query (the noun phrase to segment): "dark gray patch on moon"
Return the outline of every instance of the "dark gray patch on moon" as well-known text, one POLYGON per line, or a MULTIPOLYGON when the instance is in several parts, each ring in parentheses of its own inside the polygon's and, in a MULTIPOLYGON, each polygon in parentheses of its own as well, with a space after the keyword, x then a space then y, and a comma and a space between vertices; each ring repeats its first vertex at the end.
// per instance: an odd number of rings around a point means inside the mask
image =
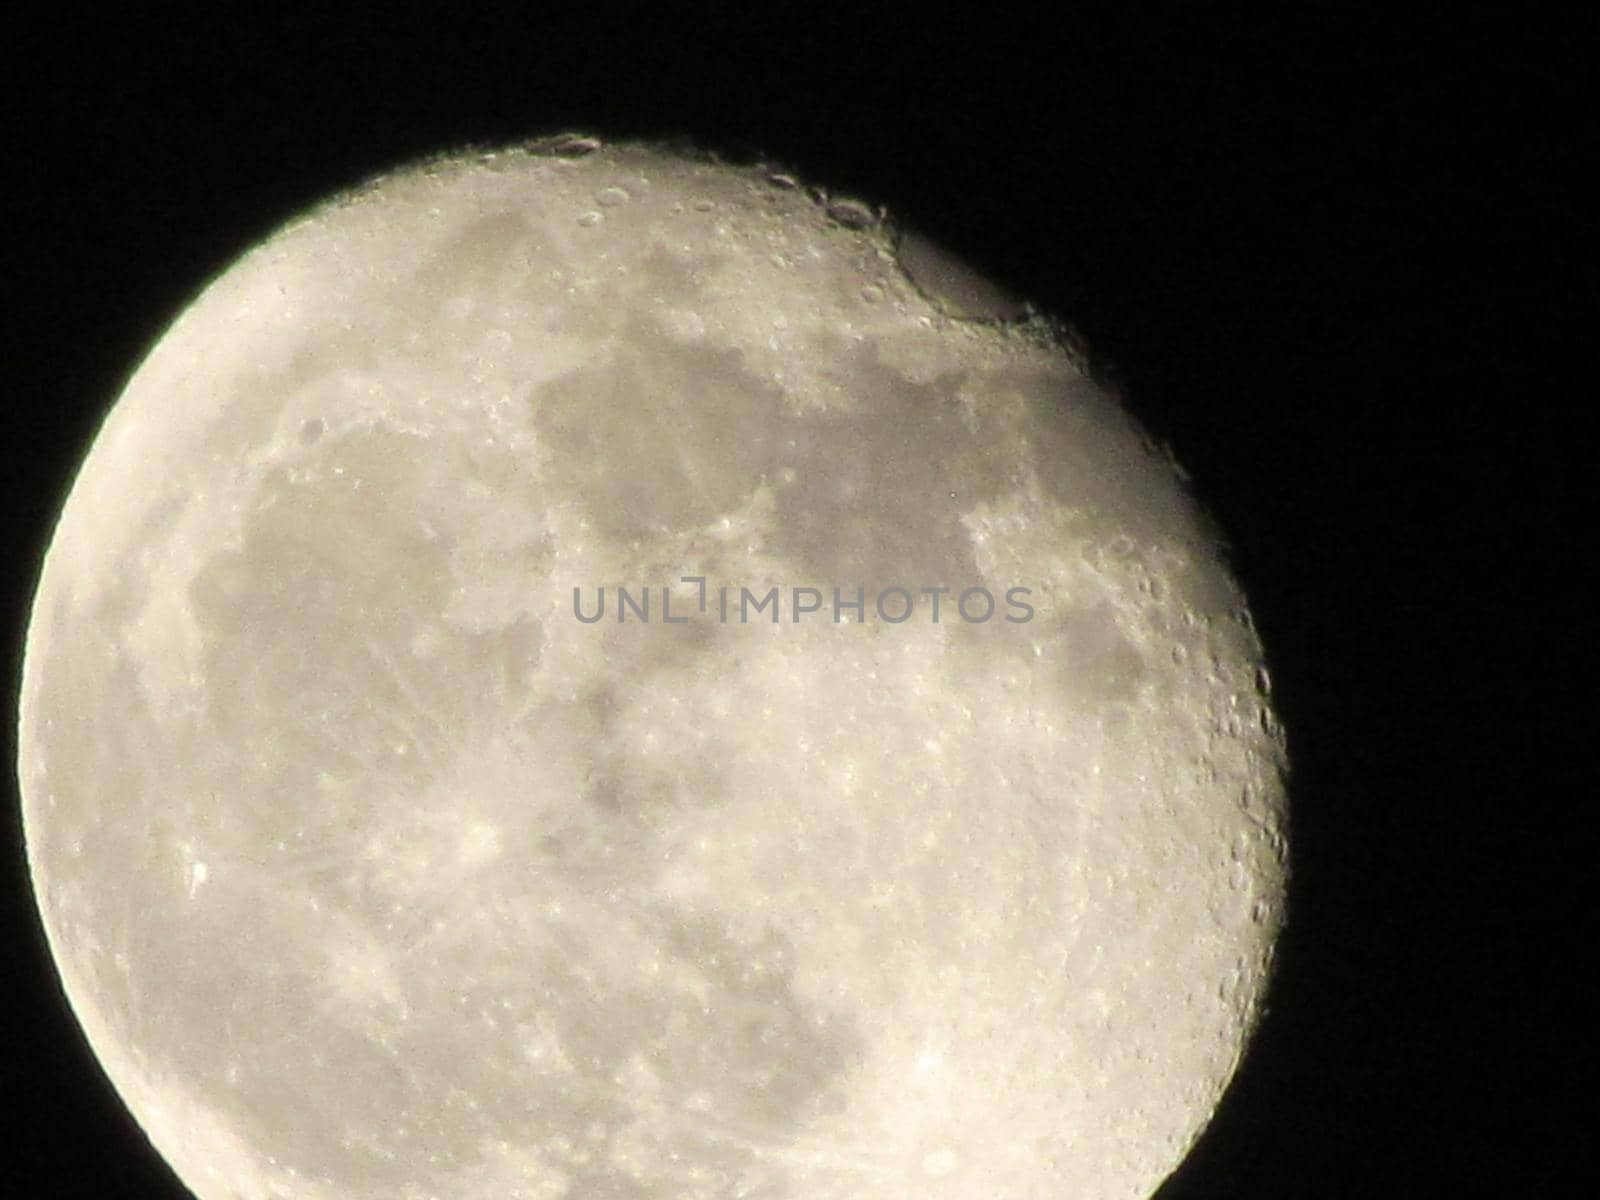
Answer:
POLYGON ((645 327, 637 327, 604 358, 534 391, 534 424, 554 453, 550 469, 555 490, 576 498, 601 530, 626 542, 702 524, 737 508, 769 473, 780 452, 775 415, 781 411, 781 393, 744 369, 738 351, 682 345, 645 327))
POLYGON ((963 428, 957 374, 918 384, 879 362, 871 352, 857 348, 845 351, 841 370, 864 395, 875 397, 870 405, 805 416, 786 443, 782 463, 794 471, 794 482, 778 492, 778 515, 772 535, 772 548, 802 565, 812 586, 838 586, 847 593, 864 584, 870 596, 883 588, 966 587, 981 581, 961 517, 978 501, 999 494, 1011 484, 1014 467, 963 428))

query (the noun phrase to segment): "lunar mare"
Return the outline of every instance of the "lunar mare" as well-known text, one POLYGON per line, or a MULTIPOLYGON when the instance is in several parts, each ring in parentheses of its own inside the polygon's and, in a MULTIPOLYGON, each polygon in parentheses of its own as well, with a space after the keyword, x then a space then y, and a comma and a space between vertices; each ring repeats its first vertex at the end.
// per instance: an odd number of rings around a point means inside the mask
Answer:
POLYGON ((159 1151, 201 1200, 1017 1200, 1147 1196, 1183 1157, 1234 1071, 1257 1013, 1283 905, 1284 754, 1243 599, 1171 464, 1028 309, 868 207, 799 188, 790 177, 654 148, 569 139, 409 167, 326 204, 274 235, 212 282, 161 338, 109 414, 65 502, 36 593, 23 670, 19 766, 31 874, 64 988, 106 1072, 159 1151), (687 576, 742 586, 1031 588, 1031 622, 575 621, 572 592, 687 576))

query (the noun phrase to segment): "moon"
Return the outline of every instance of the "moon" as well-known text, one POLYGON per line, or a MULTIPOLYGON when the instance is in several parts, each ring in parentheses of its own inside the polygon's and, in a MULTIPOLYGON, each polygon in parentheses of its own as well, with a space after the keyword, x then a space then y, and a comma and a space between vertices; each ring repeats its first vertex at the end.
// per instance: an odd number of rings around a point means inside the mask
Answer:
POLYGON ((1245 601, 1178 469, 1087 370, 1059 327, 872 205, 807 186, 786 172, 653 145, 568 136, 410 165, 321 205, 265 240, 210 283, 161 337, 108 414, 65 501, 38 583, 25 645, 18 761, 31 878, 64 991, 105 1072, 160 1154, 200 1200, 1016 1200, 1147 1197, 1185 1156, 1236 1069, 1260 1011, 1286 888, 1286 754, 1245 601))

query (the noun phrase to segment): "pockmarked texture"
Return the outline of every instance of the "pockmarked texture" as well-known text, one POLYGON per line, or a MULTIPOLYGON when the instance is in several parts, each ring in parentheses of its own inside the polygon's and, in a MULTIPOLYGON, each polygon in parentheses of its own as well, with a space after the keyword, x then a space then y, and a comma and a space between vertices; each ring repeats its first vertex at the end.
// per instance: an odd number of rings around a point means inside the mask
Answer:
POLYGON ((106 1072, 160 1152, 201 1200, 1019 1200, 1146 1197, 1183 1157, 1235 1069, 1257 1012, 1283 904, 1284 755, 1244 603, 1175 469, 1031 311, 866 205, 806 189, 774 171, 650 148, 571 138, 417 165, 338 198, 272 236, 204 289, 140 366, 91 447, 49 547, 26 642, 19 761, 32 878, 66 992, 106 1072), (684 576, 749 588, 906 588, 1028 593, 1032 620, 833 618, 709 620, 684 576), (664 584, 690 621, 574 619, 574 591, 664 584))

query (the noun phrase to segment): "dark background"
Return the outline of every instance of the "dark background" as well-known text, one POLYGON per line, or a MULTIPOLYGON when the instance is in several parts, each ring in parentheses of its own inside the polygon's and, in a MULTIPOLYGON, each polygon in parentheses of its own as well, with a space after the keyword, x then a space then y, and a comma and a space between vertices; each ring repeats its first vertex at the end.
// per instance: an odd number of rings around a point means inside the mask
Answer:
MULTIPOLYGON (((1078 329, 1155 435, 1171 445, 1229 540, 1268 652, 1294 765, 1292 912, 1263 1028, 1214 1122, 1161 1199, 1550 1194, 1556 1171, 1584 1150, 1556 1139, 1535 1157, 1514 1150, 1557 1040, 1553 991, 1532 974, 1527 895, 1553 892, 1524 874, 1523 843, 1548 821, 1535 713, 1567 653, 1536 616, 1521 558, 1535 528, 1560 518, 1526 483, 1544 460, 1550 383, 1508 334, 1519 306, 1568 304, 1529 237, 1568 207, 1542 180, 1558 146, 1549 116, 1562 34, 1301 12, 1267 22, 1139 16, 1036 29, 999 10, 948 24, 921 10, 810 11, 789 23, 718 15, 702 10, 540 10, 518 22, 204 9, 113 24, 65 10, 8 31, 4 400, 7 701, 13 707, 26 606, 53 517, 99 419, 149 345, 208 278, 306 204, 421 153, 574 129, 614 136, 683 134, 733 155, 758 150, 807 177, 880 202, 1078 329)), ((60 996, 31 904, 14 801, 5 806, 0 881, 5 951, 0 1007, 0 1079, 17 1115, 0 1150, 0 1194, 22 1197, 179 1197, 183 1194, 102 1080, 60 996)))

